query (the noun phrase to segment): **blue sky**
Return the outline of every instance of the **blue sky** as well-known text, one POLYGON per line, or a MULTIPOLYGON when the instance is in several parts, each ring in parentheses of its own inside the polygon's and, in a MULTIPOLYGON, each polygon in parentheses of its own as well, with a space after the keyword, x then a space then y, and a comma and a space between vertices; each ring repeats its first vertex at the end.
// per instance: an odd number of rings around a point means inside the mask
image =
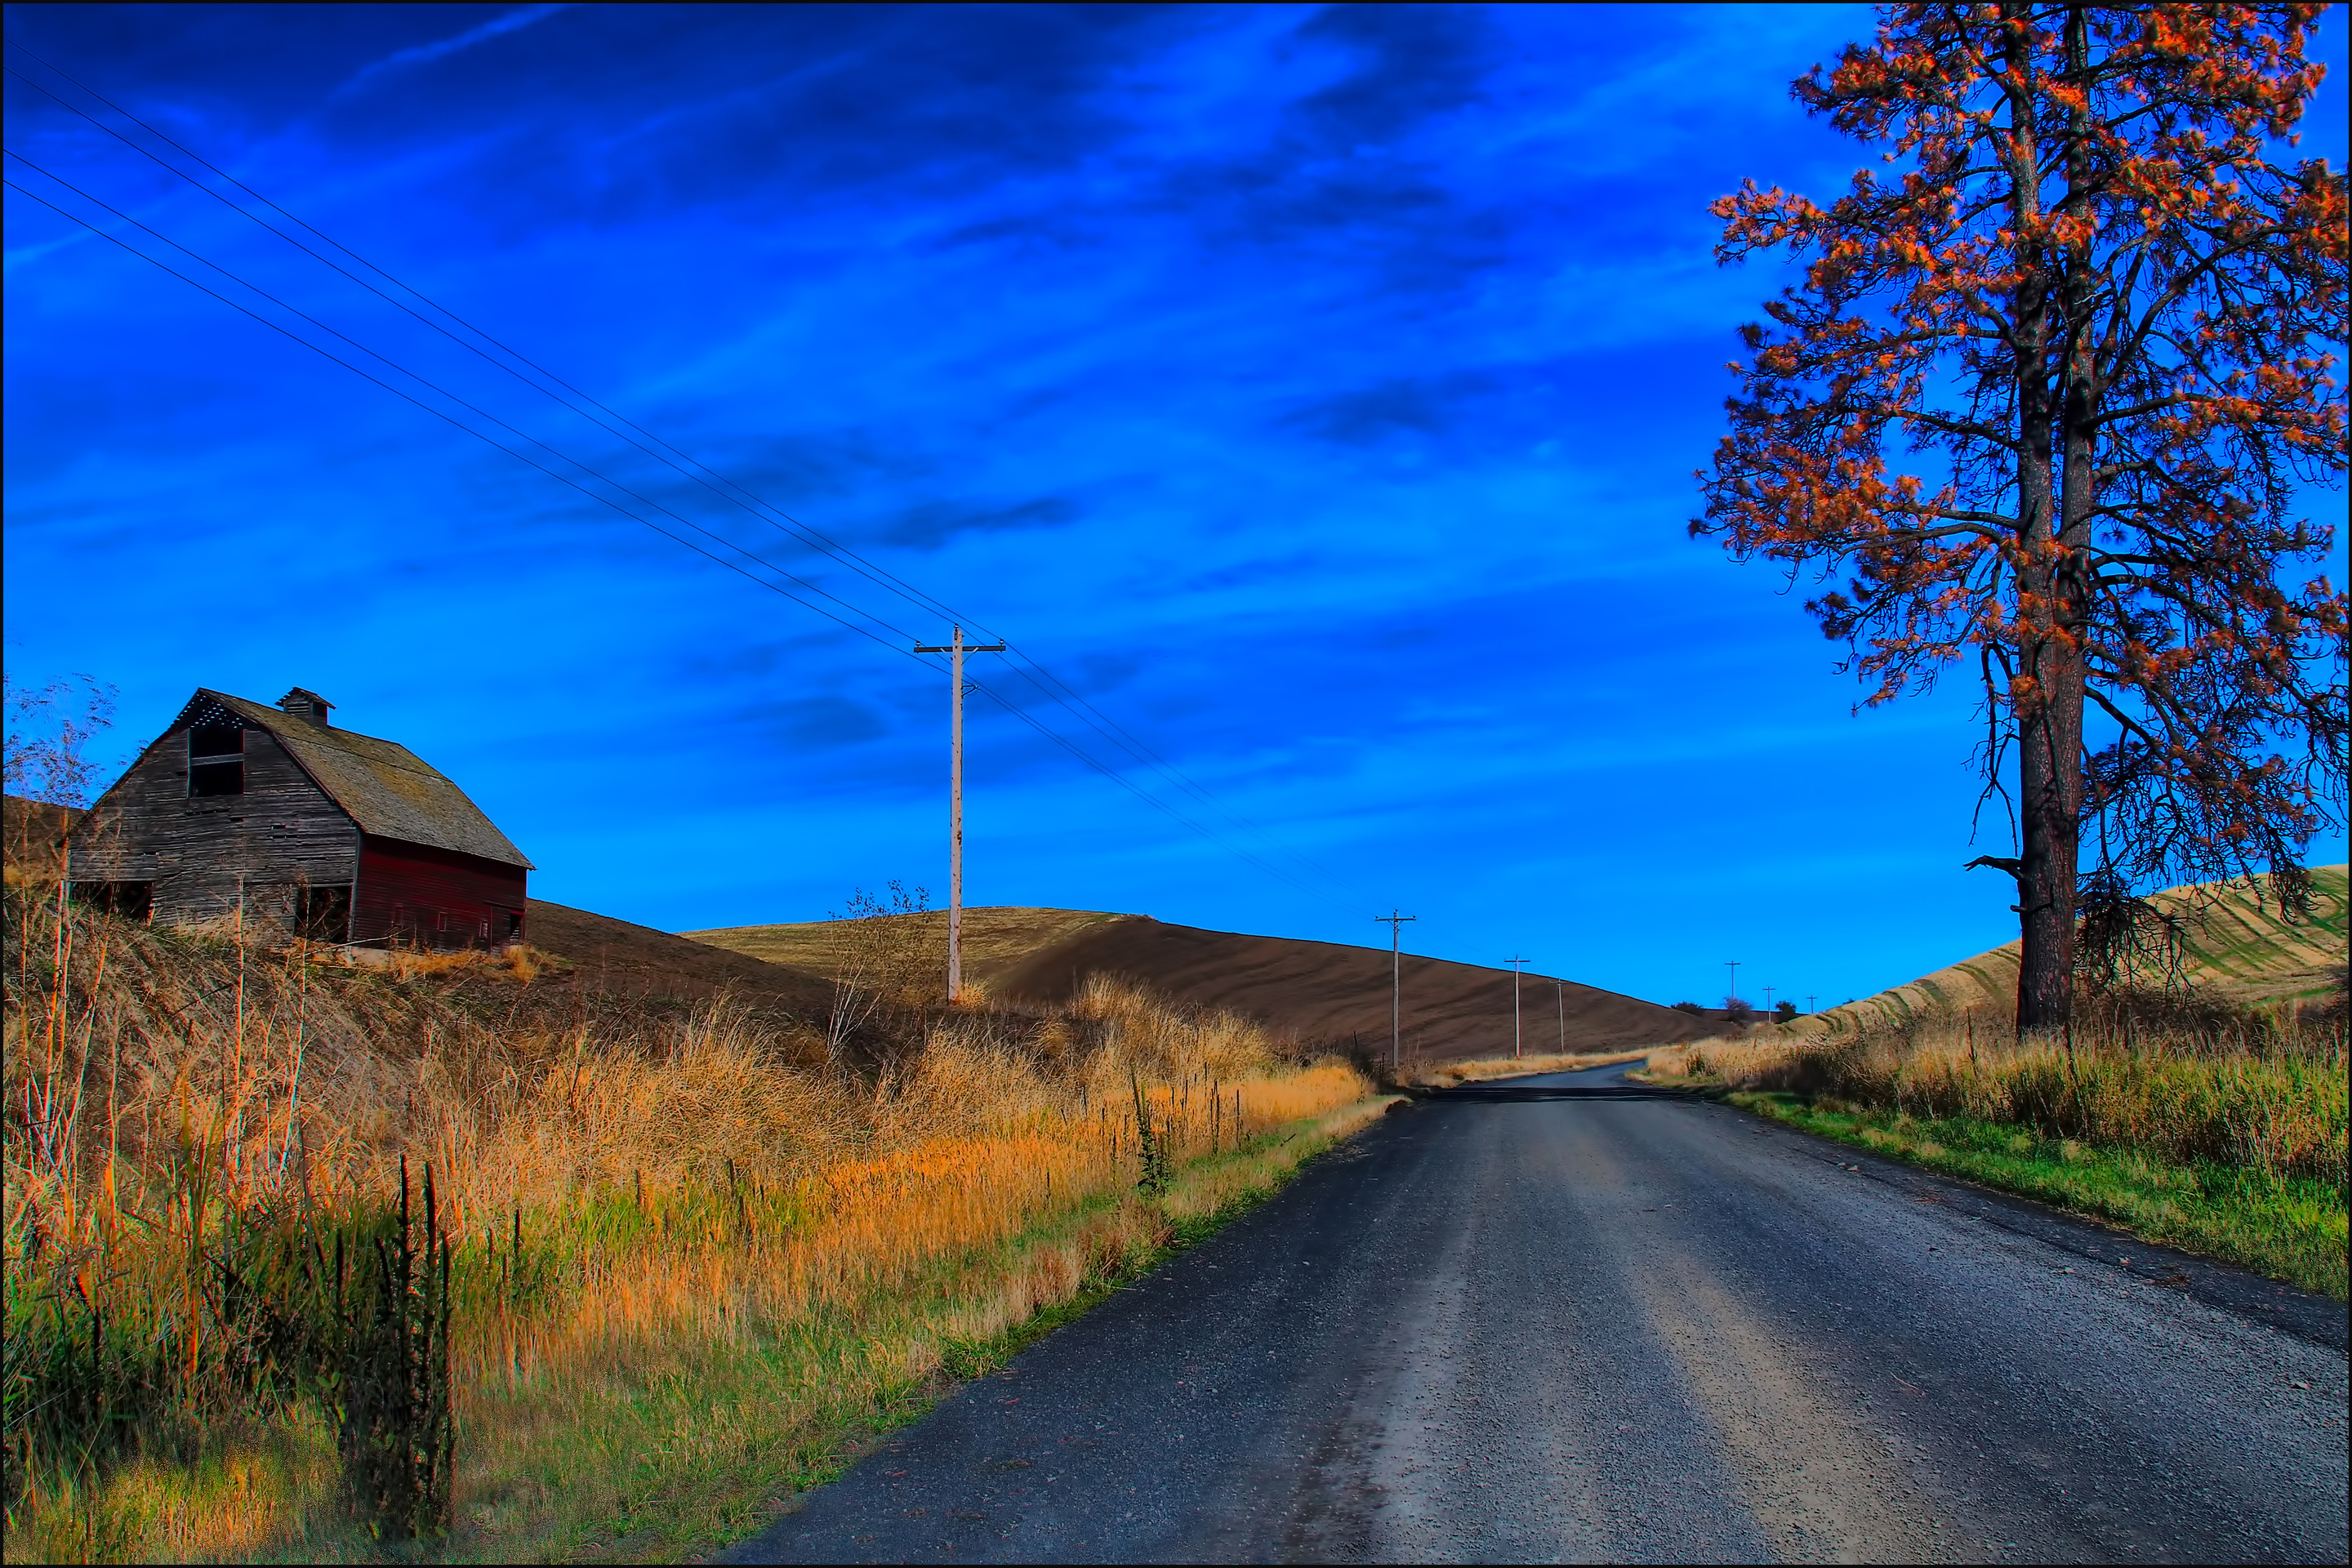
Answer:
MULTIPOLYGON (((988 686, 1287 875, 1280 879, 1141 802, 992 703, 972 702, 968 899, 1145 912, 1206 926, 1381 944, 1371 914, 1402 906, 1418 952, 1532 967, 1661 1000, 1719 997, 1733 958, 1745 993, 1843 1000, 2013 936, 2001 879, 1959 868, 2007 832, 1970 844, 1969 699, 1961 688, 1866 713, 1787 582, 1684 537, 1720 419, 1736 328, 1781 280, 1769 268, 1716 268, 1707 200, 1749 176, 1827 195, 1868 155, 1794 109, 1787 81, 1872 25, 1855 7, 1174 8, 13 5, 7 37, 603 404, 1029 654, 1207 792, 1214 812, 1116 752, 1009 669, 975 667, 988 686)), ((892 878, 944 893, 945 678, 664 539, 12 193, 8 204, 6 625, 12 673, 36 680, 82 669, 121 686, 123 739, 143 742, 200 683, 268 700, 298 682, 335 700, 340 722, 409 743, 463 784, 538 863, 538 894, 669 929, 817 917, 892 878)), ((7 145, 242 280, 121 230, 195 279, 291 325, 256 286, 614 482, 882 617, 884 643, 942 638, 947 617, 911 605, 548 401, 13 79, 7 145)), ((2331 87, 2304 145, 2343 163, 2342 95, 2331 87)), ((11 48, 10 66, 130 130, 11 48)), ((16 164, 11 178, 94 212, 16 164)))

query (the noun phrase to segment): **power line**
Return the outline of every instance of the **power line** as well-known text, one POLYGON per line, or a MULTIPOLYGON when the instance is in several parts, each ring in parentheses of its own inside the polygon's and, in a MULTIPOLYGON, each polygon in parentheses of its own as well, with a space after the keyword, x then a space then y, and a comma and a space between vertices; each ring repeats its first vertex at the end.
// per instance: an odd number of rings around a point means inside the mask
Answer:
MULTIPOLYGON (((626 442, 717 495, 872 581, 910 604, 954 620, 961 620, 1007 643, 1018 661, 1013 672, 1088 727, 1244 833, 1265 834, 1265 828, 1230 813, 1206 791, 1022 649, 976 620, 959 612, 786 512, 583 392, 547 369, 290 212, 201 155, 13 39, 11 47, 274 212, 416 300, 626 429, 623 431, 599 418, 464 339, 266 220, 45 87, 9 67, 9 74, 223 205, 480 358, 571 412, 626 442), (647 440, 663 449, 656 452, 647 440)), ((564 461, 593 474, 642 503, 746 555, 856 614, 898 633, 902 647, 908 635, 871 613, 689 521, 570 457, 558 454, 564 461)), ((1313 877, 1328 884, 1333 891, 1345 890, 1328 871, 1291 850, 1275 849, 1313 877)), ((555 449, 437 387, 442 395, 552 454, 555 449)), ((303 318, 390 366, 394 363, 308 316, 303 318)), ((108 205, 107 210, 193 257, 197 254, 108 205)), ((998 692, 985 692, 1009 711, 1022 711, 998 692)), ((393 365, 403 374, 431 386, 404 367, 393 365)), ((271 297, 249 283, 244 285, 267 298, 271 297)), ((107 205, 77 190, 98 206, 107 205)), ((293 308, 273 299, 273 302, 299 315, 293 308)), ((235 278, 207 260, 204 264, 235 278)), ((1296 886, 1296 878, 1282 878, 1296 886)), ((59 178, 57 183, 74 188, 59 178)))
MULTIPOLYGON (((737 564, 635 512, 609 497, 603 495, 468 425, 463 421, 362 368, 183 272, 11 179, 0 178, 0 184, 28 197, 112 244, 294 342, 424 411, 630 519, 750 581, 814 611, 900 656, 923 663, 929 663, 901 645, 895 644, 803 597, 737 564)), ((1024 710, 975 680, 973 688, 992 700, 1010 715, 1146 804, 1252 866, 1312 897, 1320 899, 1328 896, 1244 849, 1146 791, 1064 736, 1051 730, 1024 710)), ((740 554, 782 574, 791 576, 763 556, 697 527, 697 531, 717 540, 740 554)), ((232 272, 198 256, 205 265, 265 298, 273 298, 232 272)), ((400 373, 465 406, 470 406, 431 382, 403 368, 400 373)), ((609 483, 613 481, 583 463, 568 458, 563 459, 609 483)), ((197 254, 175 241, 164 240, 193 257, 197 254)), ((29 167, 39 168, 13 152, 9 153, 29 167)), ((123 219, 150 233, 155 232, 131 219, 123 219)), ((90 198, 96 205, 106 206, 104 203, 90 198)), ((371 357, 383 358, 370 349, 371 357)), ((71 190, 65 181, 57 182, 71 190)))
MULTIPOLYGON (((1052 692, 1046 693, 1096 730, 1150 767, 1241 831, 1264 834, 1264 826, 1234 816, 1202 787, 1105 714, 1015 646, 1011 648, 1016 658, 1034 668, 1036 674, 1068 694, 1066 700, 1052 692)), ((1337 888, 1340 885, 1323 868, 1296 852, 1277 849, 1307 873, 1337 888)), ((1017 668, 1034 686, 1038 679, 1017 668)))
MULTIPOLYGON (((538 447, 559 460, 594 477, 641 504, 732 550, 759 561, 764 565, 794 582, 806 591, 816 594, 898 635, 902 639, 911 635, 835 595, 761 556, 738 545, 713 531, 703 527, 682 515, 593 468, 560 451, 548 443, 521 430, 506 421, 409 370, 384 355, 262 289, 238 275, 221 267, 185 246, 135 218, 131 217, 100 199, 84 191, 13 150, 6 149, 7 155, 110 215, 182 252, 204 266, 229 279, 299 319, 339 340, 350 345, 355 350, 369 356, 395 373, 428 388, 480 418, 538 447)), ((533 465, 552 477, 563 478, 534 461, 533 465)), ((884 640, 867 632, 868 637, 878 642, 884 640)), ((21 186, 16 188, 28 195, 33 194, 21 186)), ((493 442, 503 450, 512 451, 501 444, 493 442)), ((53 204, 45 204, 52 206, 52 210, 63 211, 53 204)), ((574 489, 585 489, 574 483, 574 489)), ((841 620, 841 616, 834 616, 833 619, 841 620)), ((338 359, 337 363, 345 363, 338 359)), ((386 384, 379 381, 379 385, 386 384)))
POLYGON ((288 234, 11 67, 8 73, 179 178, 533 390, 625 441, 782 531, 790 533, 928 611, 952 616, 955 611, 782 511, 609 407, 321 231, 24 47, 12 41, 13 47, 270 209, 604 415, 667 450, 667 457, 576 405, 288 234), (740 499, 719 490, 712 479, 738 491, 740 499), (760 513, 758 507, 774 512, 789 528, 760 513), (681 466, 681 460, 711 477, 706 479, 681 466))
MULTIPOLYGON (((639 515, 473 427, 452 416, 341 357, 119 238, 12 179, 0 178, 0 184, 46 206, 207 295, 446 423, 701 555, 897 652, 900 650, 866 630, 766 580, 639 515)), ((759 561, 750 552, 738 552, 759 561)))
MULTIPOLYGON (((11 67, 7 73, 268 231, 568 410, 587 419, 780 531, 788 532, 924 610, 957 619, 959 612, 771 503, 617 412, 280 205, 262 194, 17 42, 11 46, 320 241, 646 440, 642 442, 584 411, 223 195, 11 67), (717 489, 720 483, 736 492, 733 496, 717 489), (648 440, 664 450, 657 452, 644 444, 648 440)), ((1055 686, 1070 689, 1039 665, 1036 671, 1055 686)), ((969 616, 960 617, 990 636, 999 636, 969 616)))

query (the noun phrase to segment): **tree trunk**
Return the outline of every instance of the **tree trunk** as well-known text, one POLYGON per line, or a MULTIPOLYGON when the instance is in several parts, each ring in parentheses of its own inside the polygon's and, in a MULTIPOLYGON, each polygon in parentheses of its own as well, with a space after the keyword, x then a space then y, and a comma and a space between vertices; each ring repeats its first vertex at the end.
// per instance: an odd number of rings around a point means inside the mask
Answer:
MULTIPOLYGON (((2070 255, 2045 250, 2040 259, 2057 275, 2057 399, 2055 437, 2060 459, 2053 531, 2031 542, 2047 574, 2038 573, 2027 592, 2042 613, 2030 617, 2036 641, 2026 665, 2035 683, 2032 708, 2018 712, 2024 841, 2020 872, 2021 955, 2017 1013, 2018 1032, 2064 1029, 2071 1016, 2084 780, 2083 752, 2091 511, 2096 501, 2095 437, 2101 398, 2091 321, 2094 282, 2086 252, 2091 182, 2090 128, 2082 107, 2069 107, 2064 160, 2066 191, 2060 203, 2070 255)), ((2084 12, 2072 6, 2065 24, 2070 78, 2080 79, 2086 68, 2084 12)))
MULTIPOLYGON (((2080 649, 2055 626, 2026 650, 2027 661, 2016 684, 2022 842, 2019 871, 2021 952, 2015 1026, 2020 1034, 2062 1028, 2069 1020, 2074 958, 2074 908, 2077 879, 2084 671, 2080 649)), ((2050 573, 2049 587, 2063 592, 2063 568, 2050 573)))
MULTIPOLYGON (((2018 743, 2021 847, 2019 870, 2021 955, 2015 1026, 2019 1034, 2063 1027, 2069 1016, 2073 973, 2084 668, 2080 638, 2081 573, 2066 558, 2054 461, 2061 425, 2070 412, 2051 372, 2054 348, 2063 363, 2065 347, 2052 341, 2068 327, 2053 296, 2059 259, 2038 236, 2043 231, 2036 110, 2042 92, 2021 5, 2009 12, 2010 179, 2012 230, 2020 238, 2020 283, 2014 300, 2018 416, 2017 667, 2007 697, 2018 743)), ((2071 471, 2065 478, 2087 483, 2089 470, 2071 471)))

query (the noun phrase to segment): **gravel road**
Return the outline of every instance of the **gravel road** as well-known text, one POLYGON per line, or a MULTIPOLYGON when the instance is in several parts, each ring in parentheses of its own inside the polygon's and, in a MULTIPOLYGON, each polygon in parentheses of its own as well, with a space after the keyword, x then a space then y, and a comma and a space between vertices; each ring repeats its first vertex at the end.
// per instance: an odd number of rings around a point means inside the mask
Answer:
POLYGON ((2342 1307, 1697 1101, 1633 1096, 1620 1068, 1521 1080, 1397 1112, 1307 1170, 1281 1195, 942 1405, 732 1554, 740 1562, 1063 1561, 2338 1562, 2347 1557, 2347 1363, 2342 1307))

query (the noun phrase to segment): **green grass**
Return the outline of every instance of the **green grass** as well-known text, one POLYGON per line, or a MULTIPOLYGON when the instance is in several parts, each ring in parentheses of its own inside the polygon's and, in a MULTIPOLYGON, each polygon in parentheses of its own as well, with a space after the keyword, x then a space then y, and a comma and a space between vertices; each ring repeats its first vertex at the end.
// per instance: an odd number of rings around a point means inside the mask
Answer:
POLYGON ((2139 1153, 2053 1138, 2019 1124, 1956 1118, 1927 1118, 1775 1091, 1732 1093, 1730 1102, 1794 1127, 1936 1171, 2114 1222, 2144 1239, 2232 1263, 2339 1300, 2347 1299, 2347 1205, 2344 1192, 2329 1184, 2214 1163, 2170 1163, 2139 1153))

